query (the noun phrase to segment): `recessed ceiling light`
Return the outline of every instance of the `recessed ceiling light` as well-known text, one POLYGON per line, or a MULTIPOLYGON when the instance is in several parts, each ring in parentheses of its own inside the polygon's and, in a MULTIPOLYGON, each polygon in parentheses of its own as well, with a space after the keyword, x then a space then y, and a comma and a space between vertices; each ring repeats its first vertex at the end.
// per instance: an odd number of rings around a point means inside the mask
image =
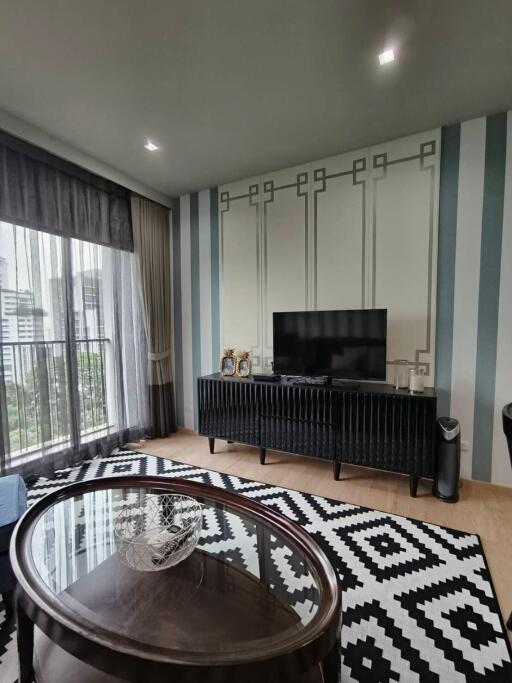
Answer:
POLYGON ((395 56, 394 51, 393 49, 388 49, 379 54, 379 62, 381 66, 385 64, 389 63, 395 60, 395 56))
POLYGON ((144 147, 151 152, 156 151, 160 148, 159 147, 149 139, 148 139, 145 144, 144 147))

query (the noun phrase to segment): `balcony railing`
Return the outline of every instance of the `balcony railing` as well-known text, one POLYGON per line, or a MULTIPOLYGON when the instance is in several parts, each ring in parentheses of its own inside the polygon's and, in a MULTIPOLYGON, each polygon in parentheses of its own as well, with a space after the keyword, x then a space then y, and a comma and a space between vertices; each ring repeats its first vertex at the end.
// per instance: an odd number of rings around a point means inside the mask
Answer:
POLYGON ((81 441, 86 440, 109 426, 108 397, 108 338, 76 340, 72 349, 66 340, 18 342, 0 342, 4 375, 5 397, 7 412, 9 447, 12 456, 16 452, 23 454, 44 448, 73 445, 73 433, 79 432, 81 441), (77 429, 73 429, 73 420, 77 425, 77 429))

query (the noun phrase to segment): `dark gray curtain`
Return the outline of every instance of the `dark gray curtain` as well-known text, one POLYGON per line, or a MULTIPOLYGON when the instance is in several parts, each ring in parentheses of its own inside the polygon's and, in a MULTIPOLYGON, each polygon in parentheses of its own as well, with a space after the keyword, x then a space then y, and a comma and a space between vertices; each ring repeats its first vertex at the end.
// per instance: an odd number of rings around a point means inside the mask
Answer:
POLYGON ((0 131, 0 220, 13 224, 66 237, 70 237, 133 252, 129 191, 117 184, 89 173, 79 167, 4 132, 0 131))
POLYGON ((176 423, 171 363, 171 347, 172 343, 171 322, 171 267, 169 210, 149 200, 133 195, 131 202, 135 254, 139 265, 145 328, 148 348, 148 372, 151 428, 153 437, 164 437, 176 431, 176 423))

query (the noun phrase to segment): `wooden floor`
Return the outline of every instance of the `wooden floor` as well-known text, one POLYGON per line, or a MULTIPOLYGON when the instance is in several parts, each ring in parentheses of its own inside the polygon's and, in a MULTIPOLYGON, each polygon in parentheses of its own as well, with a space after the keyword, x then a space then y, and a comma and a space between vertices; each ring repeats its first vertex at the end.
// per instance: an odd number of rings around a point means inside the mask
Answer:
POLYGON ((265 466, 259 465, 259 452, 257 448, 216 441, 214 456, 209 454, 207 439, 187 430, 180 430, 177 434, 165 439, 156 439, 133 445, 136 450, 211 469, 331 498, 478 534, 481 538, 505 621, 512 609, 512 488, 464 480, 458 504, 445 504, 431 495, 431 481, 420 482, 417 499, 409 497, 409 482, 407 477, 354 466, 342 466, 341 481, 333 481, 331 463, 269 450, 265 466))

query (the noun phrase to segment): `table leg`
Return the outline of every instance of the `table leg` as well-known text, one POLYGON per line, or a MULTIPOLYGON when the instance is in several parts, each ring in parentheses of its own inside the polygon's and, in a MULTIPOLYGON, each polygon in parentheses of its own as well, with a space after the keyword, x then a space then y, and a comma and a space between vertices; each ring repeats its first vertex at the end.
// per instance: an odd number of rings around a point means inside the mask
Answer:
POLYGON ((268 568, 269 546, 269 541, 268 532, 262 525, 258 525, 256 533, 257 537, 257 548, 260 578, 260 582, 265 586, 268 586, 268 568))
POLYGON ((409 475, 410 491, 410 496, 415 498, 417 494, 417 490, 420 477, 416 475, 409 475))
POLYGON ((215 438, 209 437, 208 438, 210 454, 214 454, 215 438))
POLYGON ((340 683, 341 679, 341 640, 340 637, 322 662, 322 670, 324 683, 340 683))
POLYGON ((16 606, 17 624, 17 641, 19 672, 19 683, 32 683, 33 679, 33 657, 34 635, 34 625, 23 609, 19 601, 16 606))
POLYGON ((263 465, 265 464, 266 453, 266 449, 262 447, 261 446, 259 450, 260 464, 263 465))

